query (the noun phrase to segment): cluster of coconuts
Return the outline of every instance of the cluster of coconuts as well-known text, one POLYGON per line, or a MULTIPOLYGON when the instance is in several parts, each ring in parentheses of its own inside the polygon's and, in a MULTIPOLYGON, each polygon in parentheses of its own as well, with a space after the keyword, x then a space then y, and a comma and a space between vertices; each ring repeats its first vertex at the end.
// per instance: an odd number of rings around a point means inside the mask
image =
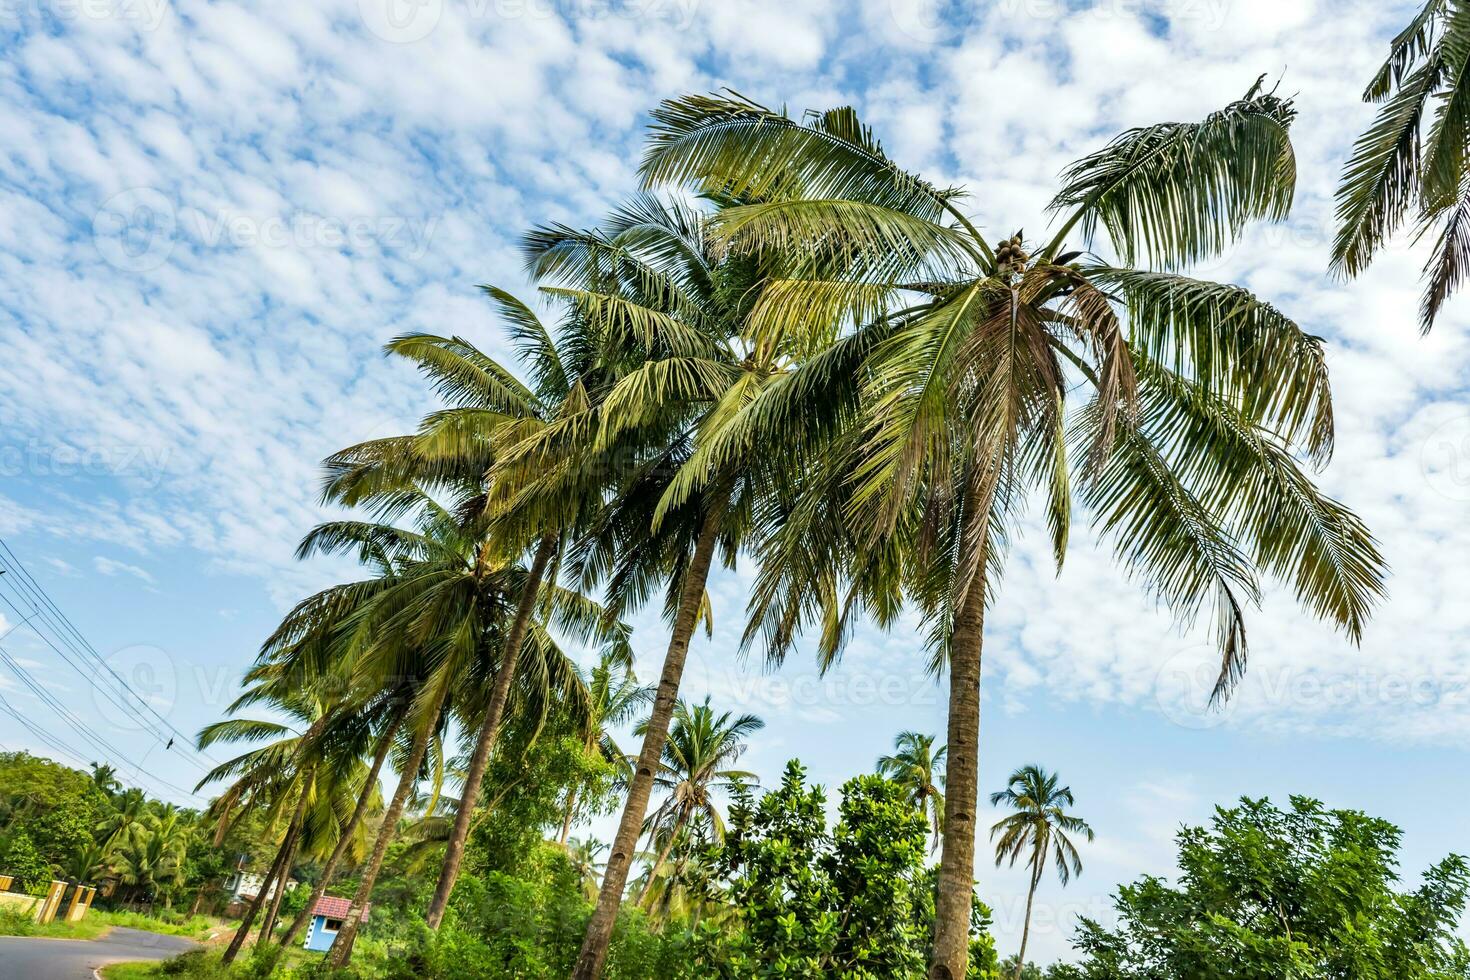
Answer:
POLYGON ((1025 266, 1029 258, 1023 249, 1021 236, 1017 234, 1001 243, 995 254, 997 265, 1004 269, 1008 267, 1013 271, 1021 271, 1025 266))

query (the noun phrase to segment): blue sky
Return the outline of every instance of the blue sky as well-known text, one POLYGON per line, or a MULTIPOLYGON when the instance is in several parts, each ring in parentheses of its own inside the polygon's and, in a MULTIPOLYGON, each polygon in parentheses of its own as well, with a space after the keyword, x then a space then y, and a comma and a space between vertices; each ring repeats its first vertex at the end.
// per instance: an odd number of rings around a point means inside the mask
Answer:
MULTIPOLYGON (((989 624, 981 776, 988 791, 1025 761, 1059 769, 1099 833, 1083 876, 1064 892, 1048 881, 1033 948, 1040 959, 1063 955, 1076 913, 1104 916, 1115 882, 1172 870, 1172 830, 1239 796, 1303 793, 1391 818, 1406 829, 1406 874, 1466 845, 1459 783, 1470 726, 1470 607, 1461 597, 1470 573, 1469 301, 1454 302, 1430 339, 1416 336, 1418 254, 1399 243, 1362 280, 1342 286, 1325 277, 1334 177, 1371 110, 1355 97, 1410 10, 1403 4, 1298 0, 1006 0, 983 7, 902 0, 823 0, 775 5, 743 0, 430 0, 216 3, 169 0, 0 0, 0 504, 0 533, 91 642, 183 732, 218 718, 240 671, 287 604, 349 569, 291 559, 293 546, 316 519, 317 460, 339 446, 403 429, 432 404, 412 376, 377 353, 399 331, 460 332, 499 354, 507 350, 474 284, 490 281, 528 296, 513 243, 533 221, 591 222, 632 189, 643 114, 661 97, 725 87, 792 110, 855 103, 902 164, 971 189, 970 212, 993 233, 1040 229, 1059 169, 1127 126, 1198 117, 1239 95, 1264 71, 1298 97, 1299 199, 1289 224, 1256 230, 1200 275, 1241 281, 1329 340, 1338 416, 1338 455, 1321 480, 1368 519, 1393 566, 1392 593, 1357 650, 1273 592, 1252 619, 1252 670, 1227 713, 1204 715, 1197 708, 1210 654, 1204 630, 1178 630, 1079 532, 1060 577, 1039 534, 1019 540, 989 624)), ((692 656, 686 690, 762 715, 769 725, 744 762, 771 780, 794 754, 829 788, 870 766, 901 728, 942 732, 944 691, 926 676, 915 631, 860 632, 840 669, 820 680, 801 657, 773 676, 734 655, 748 567, 711 584, 718 629, 692 656)), ((164 750, 21 626, 0 644, 142 771, 135 780, 183 803, 199 771, 182 747, 164 750)), ((981 865, 982 894, 995 906, 1003 950, 1018 939, 1023 879, 981 865)), ((651 614, 636 633, 645 676, 653 676, 664 638, 651 614)), ((46 719, 48 709, 1 668, 0 695, 46 719)), ((0 745, 36 748, 34 738, 0 713, 0 745)), ((21 617, 0 605, 0 634, 21 617)))

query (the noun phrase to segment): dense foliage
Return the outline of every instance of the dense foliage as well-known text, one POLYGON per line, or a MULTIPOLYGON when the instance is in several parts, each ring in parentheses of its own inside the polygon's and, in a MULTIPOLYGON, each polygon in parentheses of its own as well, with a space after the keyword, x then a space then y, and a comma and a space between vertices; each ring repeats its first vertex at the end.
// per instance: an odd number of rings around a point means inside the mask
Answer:
MULTIPOLYGON (((800 763, 789 762, 780 787, 756 801, 742 791, 732 806, 729 836, 714 858, 719 872, 729 877, 728 898, 733 912, 721 925, 706 923, 699 936, 700 958, 710 975, 729 978, 796 977, 914 978, 924 974, 932 932, 934 878, 924 870, 927 822, 903 787, 879 776, 859 776, 843 785, 839 824, 829 833, 825 824, 825 794, 820 786, 806 787, 800 763)), ((995 956, 981 917, 971 977, 991 977, 995 956)))
POLYGON ((1452 856, 1429 868, 1417 889, 1398 889, 1397 859, 1401 832, 1391 824, 1354 811, 1328 810, 1314 800, 1294 797, 1285 811, 1264 800, 1244 800, 1235 808, 1218 810, 1210 828, 1186 828, 1178 836, 1180 879, 1174 884, 1149 876, 1120 889, 1115 901, 1119 924, 1114 930, 1084 919, 1076 942, 1084 963, 1057 974, 1064 980, 1335 980, 1445 980, 1470 976, 1470 954, 1454 933, 1470 890, 1470 868, 1463 857, 1452 856))
POLYGON ((122 787, 110 766, 94 766, 91 774, 21 752, 0 754, 0 873, 14 877, 13 889, 42 890, 51 879, 86 881, 99 887, 99 905, 168 910, 185 901, 193 912, 216 909, 223 900, 222 886, 233 869, 233 858, 260 850, 262 829, 258 815, 240 822, 219 840, 212 835, 215 828, 198 813, 147 797, 140 789, 122 787))

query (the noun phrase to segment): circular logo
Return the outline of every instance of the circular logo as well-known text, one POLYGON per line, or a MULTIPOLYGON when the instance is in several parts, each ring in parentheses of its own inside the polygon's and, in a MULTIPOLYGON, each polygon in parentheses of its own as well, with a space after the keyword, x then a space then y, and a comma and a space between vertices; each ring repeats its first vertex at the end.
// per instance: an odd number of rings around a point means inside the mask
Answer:
POLYGON ((1470 501, 1470 415, 1461 415, 1442 424, 1432 432, 1422 445, 1420 457, 1421 470, 1429 486, 1443 496, 1456 501, 1470 501))
POLYGON ((1223 724, 1234 711, 1234 698, 1212 706, 1210 699, 1219 675, 1219 655, 1215 647, 1197 645, 1177 652, 1166 660, 1156 675, 1154 689, 1155 702, 1163 715, 1178 726, 1195 730, 1207 730, 1223 724))
POLYGON ((107 199, 94 217, 93 226, 94 242, 104 260, 118 269, 136 273, 158 268, 166 261, 174 248, 177 217, 174 205, 164 194, 152 188, 127 189, 107 199))
POLYGON ((970 26, 975 18, 974 5, 960 3, 955 0, 890 0, 891 15, 900 32, 915 40, 927 44, 937 44, 957 36, 970 26))
POLYGON ((371 33, 383 40, 392 43, 410 43, 422 40, 430 35, 437 26, 443 11, 443 0, 359 0, 359 9, 363 22, 371 33))
POLYGON ((106 669, 99 669, 97 683, 92 686, 94 704, 100 719, 119 731, 135 731, 155 729, 161 726, 159 716, 167 717, 176 703, 178 694, 178 672, 173 659, 159 647, 137 645, 120 649, 105 659, 106 669))

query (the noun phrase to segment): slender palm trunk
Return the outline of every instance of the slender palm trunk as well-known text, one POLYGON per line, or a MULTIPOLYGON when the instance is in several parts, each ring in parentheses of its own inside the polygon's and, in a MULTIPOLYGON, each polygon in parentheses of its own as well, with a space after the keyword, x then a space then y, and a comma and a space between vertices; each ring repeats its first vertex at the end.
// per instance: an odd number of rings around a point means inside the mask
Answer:
POLYGON ((721 500, 706 515, 686 575, 652 710, 638 760, 629 788, 629 795, 607 864, 595 911, 589 921, 586 935, 571 980, 599 980, 646 812, 661 754, 665 745, 689 647, 700 610, 726 500, 721 500))
POLYGON ((508 634, 491 696, 470 762, 437 886, 426 915, 426 922, 431 929, 438 929, 461 867, 466 842, 483 779, 507 704, 521 648, 524 642, 539 593, 542 578, 556 548, 556 536, 547 533, 540 541, 518 602, 515 616, 508 634))
POLYGON ((295 813, 270 868, 245 913, 235 935, 222 958, 222 963, 227 965, 235 959, 244 943, 273 883, 280 877, 284 877, 283 868, 287 860, 296 825, 300 819, 305 807, 305 793, 298 802, 295 813))
POLYGON ((956 613, 951 640, 947 778, 943 825, 943 842, 936 900, 935 938, 928 978, 932 980, 964 980, 967 973, 970 917, 974 885, 974 859, 978 794, 978 743, 980 716, 980 684, 986 584, 986 542, 988 507, 973 507, 966 528, 976 536, 969 538, 980 552, 974 576, 956 613))
POLYGON ((653 889, 657 874, 666 862, 677 840, 678 833, 682 828, 684 821, 681 815, 676 821, 670 832, 669 838, 657 857, 649 873, 649 878, 642 895, 639 904, 644 906, 651 899, 653 889))
MULTIPOLYGON (((569 839, 570 830, 576 815, 576 809, 579 798, 578 785, 574 784, 569 790, 559 842, 565 847, 569 839)), ((602 722, 598 721, 589 731, 584 744, 584 751, 590 755, 598 745, 598 735, 602 722)))
POLYGON ((573 822, 578 795, 577 786, 573 785, 569 790, 563 822, 559 837, 559 843, 566 846, 571 828, 573 822))
POLYGON ((1041 866, 1038 861, 1033 867, 1025 913, 1022 935, 1015 974, 1015 980, 1020 980, 1025 967, 1025 957, 1029 936, 1029 927, 1032 915, 1034 897, 1039 883, 1041 871, 1041 866))
POLYGON ((292 837, 287 855, 278 876, 278 885, 273 894, 264 917, 257 940, 258 946, 268 943, 273 933, 277 920, 281 903, 285 893, 290 871, 294 864, 300 845, 303 829, 299 824, 292 832, 292 837))
POLYGON ((417 775, 427 750, 430 735, 443 705, 443 693, 425 719, 422 729, 415 733, 413 744, 393 797, 386 811, 372 852, 346 917, 328 953, 327 964, 330 969, 344 968, 350 960, 353 945, 361 923, 362 912, 369 902, 374 884, 381 867, 388 847, 394 838, 408 797, 417 779, 417 775))
POLYGON ((321 876, 305 906, 295 918, 279 944, 283 947, 289 947, 300 934, 311 917, 313 909, 328 887, 337 868, 350 846, 354 834, 365 815, 378 781, 381 770, 392 744, 392 740, 402 720, 401 716, 392 722, 382 736, 371 767, 352 814, 342 831, 338 841, 322 870, 321 876))

